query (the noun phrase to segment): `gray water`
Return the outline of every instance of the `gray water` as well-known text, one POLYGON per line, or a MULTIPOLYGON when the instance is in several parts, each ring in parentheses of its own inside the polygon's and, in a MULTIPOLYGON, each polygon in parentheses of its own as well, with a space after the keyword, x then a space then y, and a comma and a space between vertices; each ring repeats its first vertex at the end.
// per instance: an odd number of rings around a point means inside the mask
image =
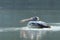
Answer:
POLYGON ((20 34, 19 36, 19 31, 15 30, 18 28, 0 28, 0 40, 20 40, 20 36, 19 38, 20 34))
MULTIPOLYGON (((60 28, 60 0, 0 0, 0 40, 60 40, 60 29, 59 28, 60 28), (20 23, 20 21, 21 19, 28 18, 33 16, 39 16, 40 17, 40 20, 44 21, 50 24, 49 25, 51 25, 54 26, 55 28, 51 30, 48 29, 46 32, 43 28, 42 31, 36 30, 35 31, 29 31, 31 29, 27 30, 27 34, 26 35, 27 35, 27 37, 24 37, 25 34, 24 35, 20 35, 21 32, 23 32, 23 31, 21 31, 22 29, 19 28, 22 27, 26 26, 27 22, 26 23, 20 23), (32 35, 30 35, 31 33, 32 32, 32 35), (35 33, 36 33, 36 36, 35 33), (55 26, 57 26, 55 27, 55 26), (56 27, 57 27, 57 28, 56 27), (53 30, 53 31, 52 31, 53 30), (41 34, 40 34, 41 33, 41 34), (34 34, 34 35, 33 34, 34 34), (38 34, 39 34, 39 35, 38 34), (33 35, 33 36, 32 35, 33 35), (28 37, 28 38, 27 37, 28 37)), ((33 29, 32 29, 33 30, 33 29)))
POLYGON ((0 28, 0 40, 60 40, 60 26, 52 26, 52 28, 48 28, 40 29, 34 28, 22 27, 18 28, 20 27, 17 28, 15 27, 5 28, 0 28))
POLYGON ((60 35, 60 27, 58 26, 59 27, 53 26, 55 27, 51 26, 53 27, 46 29, 48 28, 40 29, 31 28, 27 28, 23 27, 24 28, 20 29, 20 39, 25 40, 60 40, 59 36, 60 37, 59 33, 60 35))

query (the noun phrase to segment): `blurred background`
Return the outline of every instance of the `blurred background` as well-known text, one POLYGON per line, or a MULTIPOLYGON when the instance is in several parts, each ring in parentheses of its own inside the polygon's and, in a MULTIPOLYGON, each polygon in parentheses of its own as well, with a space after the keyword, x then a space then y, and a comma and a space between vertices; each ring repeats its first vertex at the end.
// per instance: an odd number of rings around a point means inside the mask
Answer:
MULTIPOLYGON (((22 19, 31 17, 35 16, 39 16, 41 18, 39 19, 48 23, 59 23, 60 23, 60 0, 0 0, 0 40, 18 40, 22 40, 22 38, 20 39, 20 35, 21 37, 20 32, 21 31, 17 31, 16 28, 17 26, 17 28, 21 27, 26 26, 27 22, 25 23, 20 23, 20 19, 21 21, 22 19), (14 27, 13 29, 11 28, 14 27), (5 30, 5 28, 6 28, 6 29, 5 30)), ((43 35, 42 40, 60 40, 60 31, 56 31, 58 32, 53 32, 49 33, 49 32, 45 35, 43 35), (52 37, 52 35, 53 35, 53 36, 52 37)), ((31 39, 26 39, 29 40, 31 39)), ((24 38, 24 40, 25 40, 25 39, 24 38)), ((34 38, 34 40, 35 40, 35 39, 34 38)), ((59 24, 59 25, 60 25, 60 24, 59 24)))
POLYGON ((21 24, 19 22, 20 20, 26 18, 28 18, 34 16, 39 16, 40 18, 40 20, 50 23, 54 23, 58 22, 56 23, 60 22, 60 0, 0 0, 0 27, 16 27, 25 26, 26 24, 27 23, 21 24))

